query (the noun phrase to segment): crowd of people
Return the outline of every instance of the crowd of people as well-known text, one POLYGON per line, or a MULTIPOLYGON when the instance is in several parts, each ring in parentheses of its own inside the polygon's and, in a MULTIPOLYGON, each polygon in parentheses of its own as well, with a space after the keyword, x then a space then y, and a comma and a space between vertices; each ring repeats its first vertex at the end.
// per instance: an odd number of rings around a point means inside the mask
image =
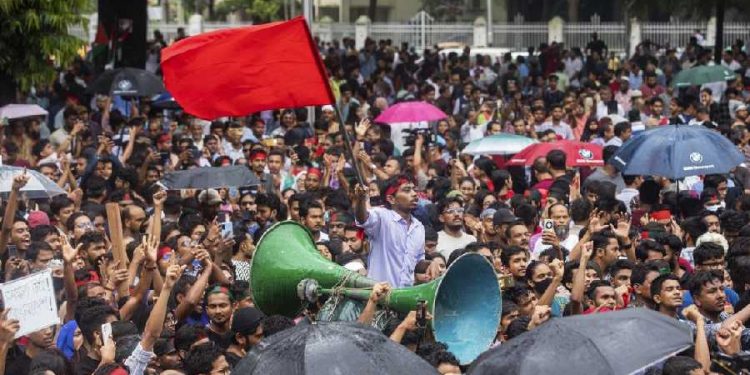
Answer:
MULTIPOLYGON (((507 167, 503 158, 462 154, 465 145, 488 135, 511 133, 547 142, 574 140, 602 145, 605 162, 632 136, 669 123, 708 127, 725 135, 750 159, 750 61, 740 40, 724 51, 721 64, 736 72, 736 79, 677 90, 670 84, 678 71, 712 63, 712 52, 693 41, 679 52, 645 43, 624 59, 594 35, 585 49, 545 44, 513 59, 509 53, 498 59, 465 52, 442 55, 435 48, 416 53, 407 46, 367 39, 363 49, 354 49, 354 39, 318 44, 341 115, 334 106, 271 110, 236 118, 201 120, 179 110, 164 109, 147 99, 91 95, 85 89, 96 77, 93 67, 83 59, 61 72, 54 84, 19 94, 18 102, 42 105, 50 115, 7 121, 0 130, 2 164, 39 171, 68 193, 47 199, 31 199, 22 192, 30 177, 26 172, 14 178, 11 191, 4 195, 0 249, 5 283, 48 268, 52 270, 61 324, 15 338, 20 323, 0 315, 0 363, 6 374, 226 374, 254 347, 276 333, 315 318, 311 315, 292 317, 265 314, 254 307, 250 265, 258 240, 274 223, 293 219, 306 227, 323 257, 378 281, 369 300, 376 305, 390 289, 426 283, 442 275, 457 257, 468 252, 481 253, 492 263, 503 285, 502 317, 493 347, 555 319, 578 314, 597 314, 627 308, 648 308, 685 323, 696 334, 695 348, 659 364, 663 375, 708 373, 713 355, 735 356, 750 349, 750 331, 743 326, 750 316, 750 164, 741 164, 728 175, 695 176, 679 183, 657 176, 622 175, 614 166, 570 168, 562 151, 552 151, 528 167, 507 167), (168 191, 158 182, 170 171, 245 164, 259 179, 259 186, 168 191), (430 102, 448 115, 416 135, 373 120, 392 104, 414 100, 430 102), (105 207, 107 203, 119 203, 128 265, 115 260, 105 207), (351 135, 352 152, 348 153, 341 126, 351 135), (101 331, 110 322, 111 334, 101 331)), ((385 329, 383 333, 418 354, 445 375, 465 371, 448 347, 424 336, 413 311, 385 329)), ((158 33, 149 50, 156 55, 165 42, 158 33)), ((366 325, 373 319, 367 308, 359 318, 366 325)))

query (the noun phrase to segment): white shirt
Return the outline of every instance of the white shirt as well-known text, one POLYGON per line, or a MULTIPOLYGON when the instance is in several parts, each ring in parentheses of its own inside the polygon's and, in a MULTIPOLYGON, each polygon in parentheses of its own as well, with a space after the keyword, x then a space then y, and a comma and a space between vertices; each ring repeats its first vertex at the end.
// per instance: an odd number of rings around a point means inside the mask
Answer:
POLYGON ((448 259, 451 253, 457 249, 463 249, 469 244, 476 241, 475 237, 466 233, 462 231, 460 237, 454 237, 448 234, 444 230, 439 232, 438 233, 438 239, 436 249, 439 252, 447 259, 448 259))
MULTIPOLYGON (((579 240, 578 233, 574 233, 570 231, 566 239, 560 242, 560 246, 570 251, 575 247, 579 240)), ((536 242, 532 250, 531 257, 533 260, 537 260, 540 254, 547 249, 551 248, 551 245, 547 245, 542 243, 541 236, 536 242)))
POLYGON ((626 206, 629 213, 631 209, 630 205, 633 199, 639 196, 639 190, 632 188, 624 188, 620 193, 616 195, 616 199, 621 200, 626 206))

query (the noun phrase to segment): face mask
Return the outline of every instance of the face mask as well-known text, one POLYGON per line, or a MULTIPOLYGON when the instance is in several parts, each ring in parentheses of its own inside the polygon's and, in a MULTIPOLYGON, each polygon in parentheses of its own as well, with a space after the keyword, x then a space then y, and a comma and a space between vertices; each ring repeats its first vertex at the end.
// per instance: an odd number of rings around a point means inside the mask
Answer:
POLYGON ((541 295, 545 292, 552 282, 552 278, 547 278, 543 280, 538 282, 535 282, 534 289, 537 294, 541 295))

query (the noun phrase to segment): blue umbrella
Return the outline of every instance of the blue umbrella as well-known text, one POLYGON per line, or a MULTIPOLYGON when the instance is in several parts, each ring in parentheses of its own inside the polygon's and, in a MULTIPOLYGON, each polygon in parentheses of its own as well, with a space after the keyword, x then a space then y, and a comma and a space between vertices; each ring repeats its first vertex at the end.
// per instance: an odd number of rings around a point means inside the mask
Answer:
POLYGON ((681 179, 688 176, 726 173, 744 161, 744 156, 731 141, 719 133, 702 126, 668 125, 648 130, 629 140, 622 146, 609 162, 625 175, 652 175, 666 177, 672 179, 681 179))

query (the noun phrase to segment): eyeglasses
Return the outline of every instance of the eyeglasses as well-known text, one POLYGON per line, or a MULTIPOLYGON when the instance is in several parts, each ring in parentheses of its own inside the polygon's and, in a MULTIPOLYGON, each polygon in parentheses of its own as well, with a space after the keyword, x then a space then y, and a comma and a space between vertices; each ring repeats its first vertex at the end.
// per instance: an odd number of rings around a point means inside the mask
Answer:
POLYGON ((450 209, 446 209, 444 212, 448 214, 459 214, 459 215, 464 213, 464 209, 462 208, 448 208, 450 209))
POLYGON ((93 228, 93 224, 89 222, 85 222, 83 223, 75 224, 76 228, 82 229, 86 229, 93 228))

